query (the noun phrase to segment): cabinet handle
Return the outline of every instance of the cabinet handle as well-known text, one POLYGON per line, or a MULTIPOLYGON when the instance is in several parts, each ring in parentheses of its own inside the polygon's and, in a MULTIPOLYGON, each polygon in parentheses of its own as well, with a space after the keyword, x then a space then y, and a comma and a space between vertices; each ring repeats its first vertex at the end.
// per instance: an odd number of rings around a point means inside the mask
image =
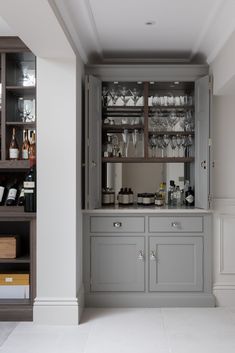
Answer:
POLYGON ((206 169, 207 165, 206 160, 205 160, 201 162, 201 167, 204 169, 206 169))
POLYGON ((98 164, 94 161, 92 161, 91 164, 92 167, 96 167, 97 165, 98 164))
POLYGON ((171 227, 176 228, 180 226, 180 223, 176 222, 172 222, 171 225, 171 227))
POLYGON ((114 222, 113 225, 115 228, 119 228, 122 227, 122 223, 120 222, 114 222))
POLYGON ((154 251, 151 251, 150 254, 150 260, 152 261, 156 261, 156 255, 154 251))
POLYGON ((143 261, 144 261, 144 255, 142 250, 140 250, 138 256, 138 260, 143 261))

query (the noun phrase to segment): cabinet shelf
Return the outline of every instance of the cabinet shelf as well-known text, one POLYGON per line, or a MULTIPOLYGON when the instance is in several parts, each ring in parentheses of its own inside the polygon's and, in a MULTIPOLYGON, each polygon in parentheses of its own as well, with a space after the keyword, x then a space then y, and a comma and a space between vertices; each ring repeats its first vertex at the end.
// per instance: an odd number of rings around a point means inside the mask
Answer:
POLYGON ((194 131, 150 131, 149 129, 149 135, 180 135, 184 136, 189 135, 193 136, 195 135, 194 131))
POLYGON ((162 106, 158 105, 160 106, 149 106, 149 110, 151 111, 162 110, 175 110, 180 111, 184 110, 182 111, 189 110, 194 110, 194 106, 193 105, 189 105, 175 106, 174 105, 170 106, 162 106))
POLYGON ((29 256, 23 256, 13 259, 6 259, 0 258, 0 263, 10 263, 14 264, 21 263, 30 263, 30 259, 29 256))
POLYGON ((123 132, 124 129, 133 130, 137 129, 139 130, 143 130, 144 128, 144 126, 140 124, 134 125, 127 124, 117 125, 112 125, 104 124, 102 128, 104 130, 102 131, 115 132, 123 132))
POLYGON ((30 161, 28 160, 0 160, 0 171, 6 171, 8 170, 13 171, 24 171, 30 168, 30 161))
POLYGON ((35 95, 36 91, 36 87, 34 86, 20 86, 8 85, 10 86, 6 86, 6 91, 12 93, 14 95, 19 96, 24 95, 22 96, 27 96, 35 95))
POLYGON ((195 158, 193 157, 168 157, 158 158, 152 157, 154 158, 135 157, 131 158, 127 157, 103 157, 102 160, 103 163, 150 163, 188 163, 193 162, 195 158))
POLYGON ((36 128, 36 122, 21 122, 15 121, 17 122, 12 121, 8 121, 7 123, 6 121, 6 126, 21 127, 27 129, 32 129, 36 128))

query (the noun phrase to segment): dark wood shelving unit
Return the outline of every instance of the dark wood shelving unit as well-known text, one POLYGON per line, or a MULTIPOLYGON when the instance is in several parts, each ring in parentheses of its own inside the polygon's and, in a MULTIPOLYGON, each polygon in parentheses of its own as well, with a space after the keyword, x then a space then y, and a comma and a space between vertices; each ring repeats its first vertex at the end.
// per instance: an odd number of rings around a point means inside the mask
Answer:
POLYGON ((132 131, 136 129, 141 130, 145 129, 144 128, 144 125, 140 124, 136 125, 125 124, 119 125, 112 125, 104 124, 102 128, 104 130, 102 131, 115 132, 123 132, 124 128, 125 129, 132 131))
MULTIPOLYGON (((20 150, 23 140, 23 129, 36 131, 36 122, 26 122, 20 121, 20 116, 17 103, 19 98, 26 100, 36 101, 36 85, 27 86, 22 84, 22 79, 23 75, 22 68, 19 63, 24 65, 36 75, 36 58, 29 50, 19 38, 6 38, 2 37, 0 41, 1 73, 2 95, 2 100, 0 126, 1 132, 0 146, 1 150, 0 163, 0 174, 5 178, 16 179, 21 182, 28 171, 30 167, 30 160, 8 160, 8 151, 13 127, 15 127, 17 132, 17 140, 20 150)), ((0 236, 11 235, 17 235, 20 242, 20 252, 18 257, 14 259, 8 259, 0 258, 0 273, 29 273, 29 298, 10 299, 2 296, 0 287, 0 320, 9 321, 32 321, 33 317, 33 302, 35 297, 36 279, 36 213, 30 213, 24 212, 24 207, 20 206, 0 206, 0 236)), ((34 107, 34 102, 31 106, 34 107)))

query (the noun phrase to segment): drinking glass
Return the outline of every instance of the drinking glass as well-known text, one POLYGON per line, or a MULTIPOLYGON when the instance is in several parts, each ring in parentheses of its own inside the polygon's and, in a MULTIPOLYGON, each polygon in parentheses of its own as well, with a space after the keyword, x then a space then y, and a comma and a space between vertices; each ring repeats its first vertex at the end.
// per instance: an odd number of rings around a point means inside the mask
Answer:
POLYGON ((165 134, 164 136, 163 134, 162 143, 162 144, 164 148, 165 153, 165 157, 167 157, 168 153, 167 155, 167 148, 170 142, 170 140, 169 136, 165 134))
POLYGON ((171 147, 172 151, 172 157, 175 157, 175 150, 177 146, 176 136, 172 136, 170 142, 171 147))
POLYGON ((25 117, 24 104, 24 100, 21 96, 20 98, 19 96, 17 104, 17 109, 19 113, 21 121, 24 122, 25 122, 25 117))
POLYGON ((164 156, 164 149, 162 136, 158 136, 157 139, 157 148, 159 149, 160 153, 160 157, 163 158, 164 156))
POLYGON ((33 104, 31 100, 25 100, 24 103, 25 120, 27 122, 31 122, 33 120, 33 116, 31 115, 33 106, 33 104))
POLYGON ((132 89, 134 90, 130 90, 130 92, 132 97, 133 103, 134 101, 134 105, 135 107, 140 97, 140 92, 135 88, 132 89))
POLYGON ((149 144, 151 151, 152 156, 151 156, 152 158, 156 157, 156 151, 157 143, 156 136, 154 135, 152 135, 149 140, 149 144))
POLYGON ((122 137, 124 145, 124 153, 125 157, 128 157, 128 148, 129 144, 130 136, 128 132, 128 129, 124 129, 123 134, 122 132, 122 137))
POLYGON ((182 140, 180 135, 176 135, 176 143, 178 150, 178 157, 180 157, 180 149, 182 144, 182 140))
POLYGON ((126 106, 130 98, 131 97, 127 97, 129 90, 130 89, 126 89, 128 88, 124 86, 120 88, 119 93, 120 91, 120 96, 123 102, 123 105, 126 106))
POLYGON ((119 97, 118 92, 116 89, 112 88, 111 89, 109 92, 109 95, 112 101, 112 105, 116 105, 116 103, 119 97))
POLYGON ((134 129, 133 133, 132 131, 132 138, 135 154, 136 157, 137 155, 137 146, 139 134, 139 131, 137 129, 134 129))

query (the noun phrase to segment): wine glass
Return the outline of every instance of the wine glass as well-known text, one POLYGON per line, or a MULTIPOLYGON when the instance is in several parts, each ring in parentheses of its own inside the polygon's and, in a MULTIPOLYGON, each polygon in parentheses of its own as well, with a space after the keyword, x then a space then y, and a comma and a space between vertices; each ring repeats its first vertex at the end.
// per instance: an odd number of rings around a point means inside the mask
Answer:
POLYGON ((178 157, 180 157, 180 149, 182 144, 182 140, 180 135, 176 135, 176 143, 178 150, 178 157))
POLYGON ((160 151, 161 151, 160 156, 161 157, 163 158, 164 156, 164 147, 162 141, 163 143, 162 139, 162 136, 159 135, 157 138, 157 146, 160 151))
POLYGON ((27 122, 31 122, 33 120, 33 116, 31 115, 30 117, 30 115, 32 112, 33 105, 31 100, 25 100, 24 103, 25 120, 27 122))
POLYGON ((20 67, 21 75, 20 84, 22 84, 22 86, 28 86, 32 83, 30 83, 30 78, 28 70, 28 66, 23 62, 20 63, 20 67))
POLYGON ((170 142, 171 147, 172 151, 172 157, 175 157, 175 150, 177 146, 176 136, 172 136, 170 142))
POLYGON ((104 107, 108 106, 108 104, 111 98, 110 99, 109 91, 107 87, 103 86, 102 89, 102 97, 103 105, 104 107))
POLYGON ((186 147, 186 156, 189 157, 190 157, 190 148, 193 144, 193 140, 192 135, 188 135, 188 136, 185 143, 186 147))
POLYGON ((162 143, 162 144, 164 148, 165 152, 165 156, 167 157, 167 148, 170 142, 170 140, 169 136, 165 134, 164 136, 163 134, 162 143))
POLYGON ((135 88, 132 89, 134 90, 130 90, 130 94, 131 93, 134 104, 135 107, 140 97, 139 93, 140 95, 140 92, 135 88))
POLYGON ((18 111, 20 115, 20 118, 22 122, 25 122, 25 114, 24 103, 24 99, 21 97, 18 98, 17 107, 18 111))
POLYGON ((137 156, 137 146, 139 134, 139 131, 137 129, 134 129, 133 133, 132 131, 132 139, 135 152, 135 156, 137 156))
POLYGON ((127 95, 129 91, 129 89, 128 89, 124 86, 120 88, 120 96, 123 102, 123 105, 126 106, 130 98, 128 97, 127 99, 127 95))
POLYGON ((174 127, 178 119, 177 114, 176 116, 176 111, 174 110, 173 112, 172 110, 168 116, 168 125, 170 126, 170 130, 173 131, 174 129, 174 127))
POLYGON ((124 130, 122 134, 123 141, 124 145, 124 153, 125 157, 128 157, 128 148, 129 144, 130 136, 128 132, 128 129, 124 129, 124 130))
POLYGON ((109 90, 109 95, 112 100, 112 104, 115 105, 116 105, 116 103, 119 97, 117 90, 112 87, 110 91, 109 90))
POLYGON ((156 136, 154 135, 152 135, 149 140, 149 144, 152 154, 152 158, 156 157, 156 151, 157 143, 156 136))

